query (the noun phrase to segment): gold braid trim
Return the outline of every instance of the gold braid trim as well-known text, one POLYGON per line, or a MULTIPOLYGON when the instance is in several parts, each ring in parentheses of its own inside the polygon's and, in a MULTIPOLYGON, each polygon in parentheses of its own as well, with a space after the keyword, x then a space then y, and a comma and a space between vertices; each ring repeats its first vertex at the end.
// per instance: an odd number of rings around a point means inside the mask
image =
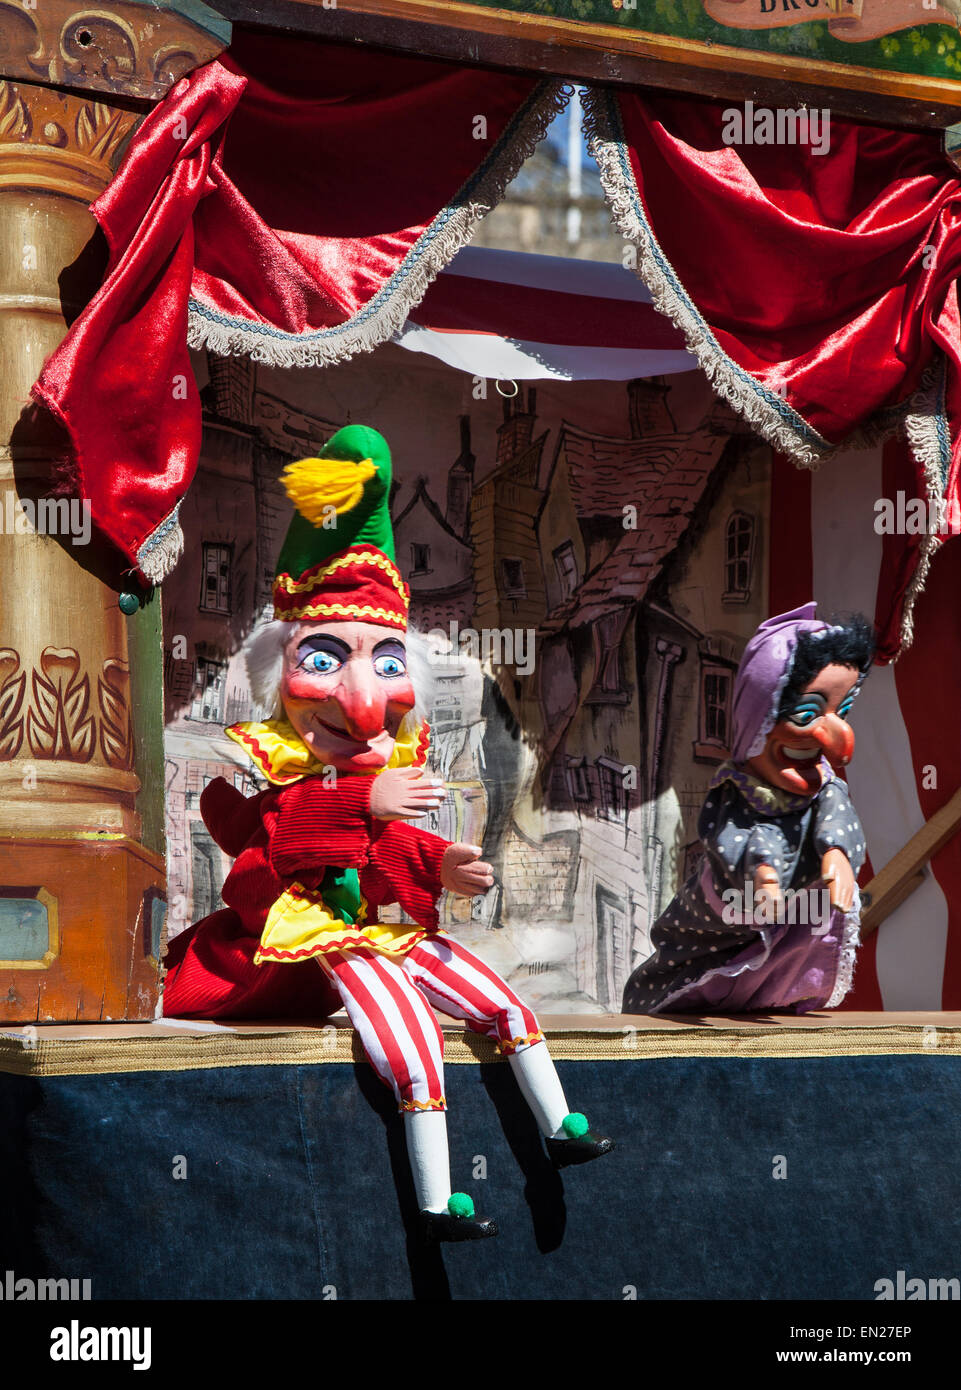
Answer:
POLYGON ((400 1113, 410 1112, 439 1111, 446 1110, 446 1099, 443 1097, 435 1099, 431 1099, 421 1102, 422 1101, 413 1100, 402 1102, 400 1106, 400 1113))
MULTIPOLYGON (((961 1056, 961 1011, 929 1013, 825 1013, 804 1022, 786 1017, 777 1023, 714 1021, 713 1026, 641 1016, 576 1019, 557 1015, 547 1033, 553 1060, 626 1064, 685 1059, 862 1057, 867 1056, 928 1056, 931 1066, 954 1067, 961 1056), (939 1046, 927 1052, 925 1030, 936 1023, 939 1046)), ((291 1065, 302 1066, 365 1062, 357 1035, 348 1027, 261 1024, 238 1024, 219 1034, 191 1034, 189 1025, 172 1030, 160 1019, 148 1024, 112 1023, 99 1030, 104 1036, 90 1037, 91 1025, 37 1026, 37 1037, 27 1037, 24 1027, 9 1024, 0 1035, 0 1075, 77 1076, 291 1065)), ((444 1020, 445 1065, 475 1065, 502 1061, 491 1039, 444 1020)))
POLYGON ((295 594, 311 590, 329 575, 342 568, 362 562, 371 564, 385 572, 400 596, 406 603, 405 586, 395 565, 387 556, 378 551, 354 550, 337 557, 325 566, 307 571, 306 576, 296 580, 286 573, 276 576, 275 585, 286 593, 295 594))
POLYGON ((303 607, 283 611, 285 619, 312 617, 333 617, 337 616, 361 618, 378 618, 385 622, 401 623, 406 626, 407 617, 406 610, 393 610, 365 605, 351 605, 307 602, 303 607))

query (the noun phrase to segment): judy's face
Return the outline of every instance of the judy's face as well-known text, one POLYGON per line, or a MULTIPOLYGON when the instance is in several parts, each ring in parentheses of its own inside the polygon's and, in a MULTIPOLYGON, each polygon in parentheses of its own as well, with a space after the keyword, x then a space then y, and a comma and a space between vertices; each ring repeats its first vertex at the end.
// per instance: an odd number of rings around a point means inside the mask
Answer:
POLYGON ((830 663, 805 686, 793 709, 775 725, 769 734, 762 752, 746 764, 749 769, 769 784, 798 795, 811 795, 819 789, 822 779, 819 764, 822 753, 837 770, 850 762, 854 748, 854 734, 847 720, 852 706, 859 673, 856 668, 830 663))
POLYGON ((348 621, 316 621, 299 624, 286 645, 280 695, 287 718, 318 761, 345 772, 374 771, 386 765, 392 753, 399 726, 416 701, 408 673, 404 635, 395 628, 348 621))

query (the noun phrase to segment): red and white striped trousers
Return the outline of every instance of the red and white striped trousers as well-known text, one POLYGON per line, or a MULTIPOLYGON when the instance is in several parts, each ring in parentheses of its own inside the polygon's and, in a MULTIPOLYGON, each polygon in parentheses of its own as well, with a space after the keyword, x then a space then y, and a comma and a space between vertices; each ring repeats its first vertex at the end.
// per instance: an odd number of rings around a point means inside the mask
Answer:
POLYGON ((393 1090, 402 1111, 446 1110, 443 1076, 443 1037, 431 1006, 455 1018, 465 1020, 470 1028, 496 1040, 502 1053, 509 1054, 543 1039, 535 1015, 493 970, 453 938, 440 934, 421 939, 400 962, 372 949, 356 947, 319 956, 318 961, 338 992, 367 1056, 378 1075, 393 1090))

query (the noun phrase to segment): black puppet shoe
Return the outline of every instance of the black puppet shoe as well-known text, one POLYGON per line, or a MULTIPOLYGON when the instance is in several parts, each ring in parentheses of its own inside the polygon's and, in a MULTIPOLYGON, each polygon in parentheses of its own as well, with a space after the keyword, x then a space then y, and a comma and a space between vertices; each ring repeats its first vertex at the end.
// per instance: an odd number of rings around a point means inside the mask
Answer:
POLYGON ((498 1234, 495 1220, 476 1217, 473 1199, 468 1194, 456 1193, 449 1198, 447 1210, 440 1212, 424 1211, 420 1213, 421 1230, 425 1240, 433 1242, 455 1242, 484 1239, 498 1234))
POLYGON ((549 1137, 545 1139, 548 1155, 556 1169, 588 1162, 612 1151, 615 1146, 612 1139, 594 1133, 589 1129, 587 1120, 583 1114, 575 1112, 566 1116, 562 1123, 565 1137, 549 1137))

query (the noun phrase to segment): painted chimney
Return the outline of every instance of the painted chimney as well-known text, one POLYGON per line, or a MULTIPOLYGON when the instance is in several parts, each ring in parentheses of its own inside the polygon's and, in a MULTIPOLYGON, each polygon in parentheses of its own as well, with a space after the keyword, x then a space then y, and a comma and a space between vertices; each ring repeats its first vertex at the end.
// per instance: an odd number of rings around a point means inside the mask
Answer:
POLYGON ((528 448, 531 443, 536 416, 536 390, 532 386, 527 393, 527 409, 523 405, 523 393, 520 389, 516 397, 504 400, 504 422, 498 430, 498 442, 496 460, 498 466, 507 463, 528 448))
POLYGON ((671 388, 660 378, 646 379, 633 379, 628 384, 630 432, 632 438, 640 438, 652 435, 673 434, 677 432, 677 426, 669 407, 667 399, 671 388))
POLYGON ((446 521, 457 534, 467 541, 468 537, 471 495, 473 487, 475 456, 471 451, 470 416, 462 414, 459 418, 461 445, 461 451, 451 468, 448 477, 446 515, 446 521))

